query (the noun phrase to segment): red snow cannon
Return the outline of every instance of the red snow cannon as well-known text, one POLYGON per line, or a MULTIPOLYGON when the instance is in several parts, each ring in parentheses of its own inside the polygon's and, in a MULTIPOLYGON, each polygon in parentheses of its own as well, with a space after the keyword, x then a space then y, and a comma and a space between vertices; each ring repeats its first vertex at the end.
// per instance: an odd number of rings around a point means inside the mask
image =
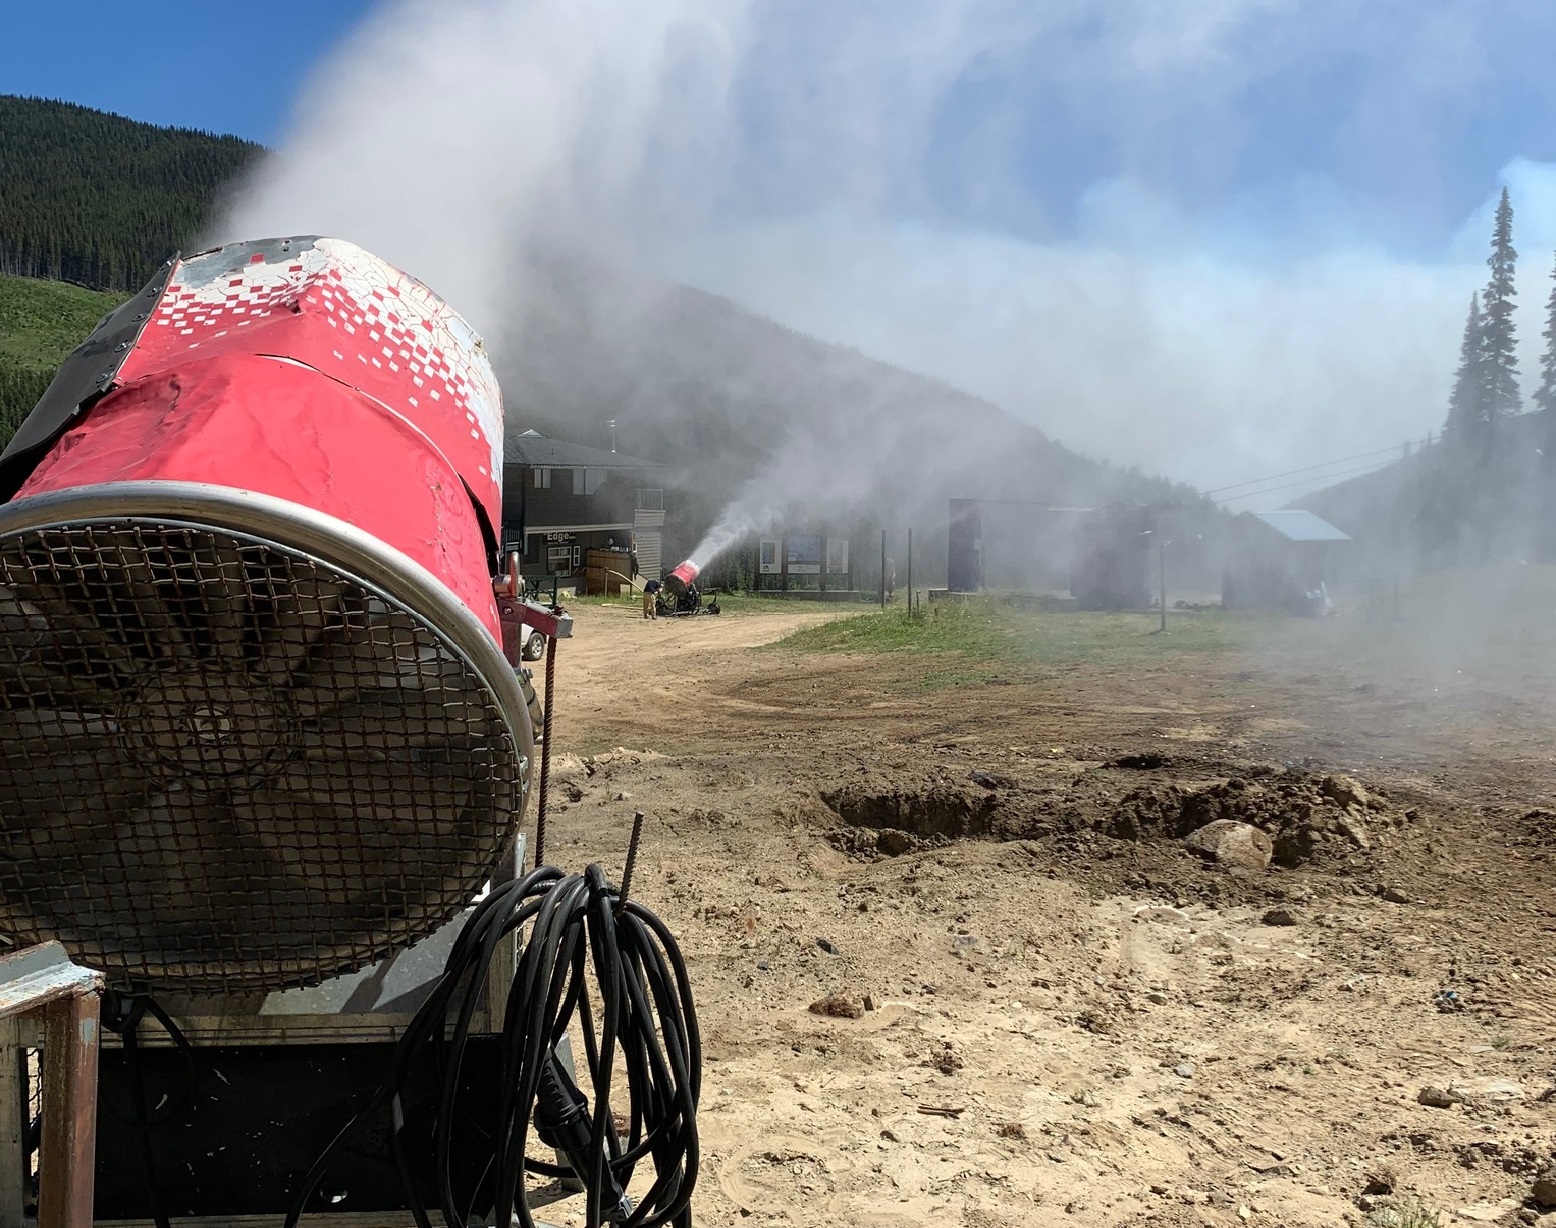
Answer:
POLYGON ((53 939, 121 984, 231 993, 299 986, 362 967, 431 932, 467 905, 516 831, 528 790, 534 740, 520 683, 504 655, 494 586, 501 507, 502 401, 484 346, 464 320, 422 284, 347 241, 304 236, 230 245, 171 262, 144 291, 108 316, 68 361, 0 459, 0 709, 0 930, 16 945, 53 939))
POLYGON ((690 559, 681 563, 666 576, 663 582, 665 589, 678 600, 693 588, 701 568, 690 559))

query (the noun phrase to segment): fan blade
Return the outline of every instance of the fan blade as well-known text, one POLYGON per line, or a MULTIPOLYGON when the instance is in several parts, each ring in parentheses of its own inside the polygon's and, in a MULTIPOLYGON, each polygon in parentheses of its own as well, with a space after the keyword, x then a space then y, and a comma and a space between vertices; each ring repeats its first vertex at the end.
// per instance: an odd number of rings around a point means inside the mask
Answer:
POLYGON ((119 815, 115 838, 98 846, 90 861, 104 881, 119 886, 98 924, 123 927, 127 898, 140 914, 141 946, 160 962, 212 963, 232 959, 244 945, 268 950, 286 920, 308 906, 307 885, 291 881, 285 865, 273 861, 236 819, 232 807, 215 796, 172 790, 119 815))
POLYGON ((391 753, 401 750, 459 749, 491 737, 494 732, 486 704, 472 701, 467 691, 402 692, 380 691, 341 705, 306 722, 299 744, 307 748, 380 750, 391 753))
POLYGON ((147 657, 158 654, 140 627, 131 632, 122 625, 116 602, 95 599, 85 592, 71 592, 68 586, 10 574, 8 587, 0 588, 0 616, 6 627, 36 635, 39 659, 53 670, 71 673, 83 671, 96 674, 111 670, 124 679, 143 671, 147 657), (138 641, 142 650, 138 656, 133 647, 138 641))
POLYGON ((71 753, 89 752, 114 738, 119 729, 116 717, 98 712, 41 708, 0 709, 0 759, 24 758, 71 753))
POLYGON ((154 584, 158 587, 170 621, 199 660, 216 658, 240 669, 243 664, 244 631, 248 621, 248 575, 239 549, 200 533, 169 531, 164 538, 146 546, 146 562, 154 584))
MULTIPOLYGON (((94 901, 108 908, 123 908, 123 894, 109 889, 121 875, 104 878, 92 866, 92 851, 113 841, 116 817, 144 803, 148 790, 134 766, 111 739, 91 753, 34 755, 23 752, 0 756, 0 862, 26 867, 24 874, 5 875, 3 907, 18 931, 40 938, 81 931, 85 923, 76 912, 94 901)), ((125 929, 122 911, 116 928, 125 929)))
POLYGON ((234 799, 232 815, 246 838, 277 870, 277 875, 304 894, 294 914, 298 926, 309 926, 324 912, 342 919, 352 917, 352 908, 367 884, 395 875, 401 854, 390 830, 374 815, 361 816, 356 807, 314 803, 298 796, 271 792, 234 799))
POLYGON ((487 768, 443 762, 414 762, 381 755, 312 752, 272 781, 266 795, 268 799, 359 813, 378 831, 387 826, 405 834, 429 825, 454 824, 458 812, 476 802, 483 792, 487 768))
POLYGON ((327 716, 354 702, 398 702, 428 691, 446 697, 450 686, 461 691, 470 684, 463 662, 439 641, 401 616, 377 616, 365 627, 353 627, 348 634, 334 636, 320 646, 294 680, 292 695, 293 710, 305 720, 327 716))
POLYGON ((245 631, 250 624, 251 612, 249 575, 242 554, 238 548, 210 539, 200 548, 198 568, 199 581, 198 592, 204 608, 205 628, 209 636, 212 655, 235 666, 241 666, 245 659, 245 631))
POLYGON ((250 614, 260 641, 259 673, 271 682, 279 683, 289 679, 319 643, 329 628, 341 626, 341 585, 301 570, 278 576, 272 571, 264 591, 254 593, 250 614))

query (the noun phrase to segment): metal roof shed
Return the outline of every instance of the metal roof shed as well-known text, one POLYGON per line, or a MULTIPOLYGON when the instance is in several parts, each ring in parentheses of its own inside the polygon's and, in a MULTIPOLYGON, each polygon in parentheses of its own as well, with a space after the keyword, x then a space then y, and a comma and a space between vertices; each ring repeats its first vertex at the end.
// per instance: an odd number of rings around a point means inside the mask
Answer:
POLYGON ((1223 580, 1223 607, 1229 610, 1280 612, 1312 616, 1327 613, 1331 608, 1329 593, 1339 578, 1341 561, 1351 539, 1346 533, 1310 511, 1296 509, 1261 512, 1245 512, 1234 518, 1223 580))
POLYGON ((1328 542, 1351 541, 1350 537, 1341 530, 1310 511, 1295 509, 1284 509, 1273 511, 1244 513, 1274 530, 1289 541, 1298 542, 1328 542))

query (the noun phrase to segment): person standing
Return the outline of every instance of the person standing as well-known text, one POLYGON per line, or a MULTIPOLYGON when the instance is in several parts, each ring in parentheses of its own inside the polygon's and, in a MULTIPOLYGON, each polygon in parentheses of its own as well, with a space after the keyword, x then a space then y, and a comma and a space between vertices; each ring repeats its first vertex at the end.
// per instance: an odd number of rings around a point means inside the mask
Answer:
POLYGON ((647 620, 657 620, 657 595, 661 588, 661 582, 657 579, 651 579, 643 586, 643 618, 647 620))

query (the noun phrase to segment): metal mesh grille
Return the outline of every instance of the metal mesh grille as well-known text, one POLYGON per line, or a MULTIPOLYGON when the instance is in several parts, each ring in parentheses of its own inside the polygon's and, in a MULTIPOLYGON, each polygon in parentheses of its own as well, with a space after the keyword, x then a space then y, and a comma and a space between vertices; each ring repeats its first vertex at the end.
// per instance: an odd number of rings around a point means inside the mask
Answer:
POLYGON ((516 822, 526 765, 494 697, 473 667, 438 630, 383 592, 308 555, 244 535, 197 526, 119 519, 29 530, 0 538, 0 930, 21 944, 56 938, 82 961, 121 981, 227 992, 296 986, 363 965, 434 929, 466 903, 516 822))

